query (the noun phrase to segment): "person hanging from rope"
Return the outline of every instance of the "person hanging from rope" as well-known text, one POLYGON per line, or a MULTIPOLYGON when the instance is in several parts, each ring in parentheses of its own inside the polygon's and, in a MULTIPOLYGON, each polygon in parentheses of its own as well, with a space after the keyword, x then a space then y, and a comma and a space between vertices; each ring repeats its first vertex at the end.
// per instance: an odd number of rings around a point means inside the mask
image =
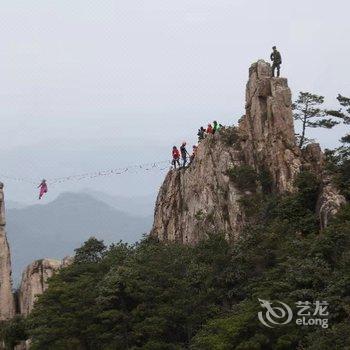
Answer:
POLYGON ((197 152, 198 146, 194 145, 193 145, 192 149, 192 153, 190 157, 190 160, 189 165, 191 165, 195 158, 197 152))
POLYGON ((209 134, 213 134, 213 128, 211 124, 209 123, 206 131, 208 135, 209 134))
POLYGON ((182 167, 185 167, 187 162, 187 155, 190 156, 187 150, 186 149, 186 142, 183 142, 180 148, 181 155, 183 163, 182 167))
POLYGON ((41 183, 37 188, 40 188, 39 195, 39 201, 43 196, 43 195, 47 193, 48 191, 48 187, 45 179, 43 179, 41 183))
POLYGON ((173 146, 172 153, 172 158, 173 156, 172 163, 173 167, 174 165, 174 169, 176 169, 176 165, 178 165, 180 168, 180 163, 179 159, 180 157, 180 153, 176 146, 173 146))
POLYGON ((205 133, 206 131, 204 127, 202 126, 201 125, 200 129, 199 129, 197 134, 198 138, 198 142, 201 142, 205 137, 205 133))

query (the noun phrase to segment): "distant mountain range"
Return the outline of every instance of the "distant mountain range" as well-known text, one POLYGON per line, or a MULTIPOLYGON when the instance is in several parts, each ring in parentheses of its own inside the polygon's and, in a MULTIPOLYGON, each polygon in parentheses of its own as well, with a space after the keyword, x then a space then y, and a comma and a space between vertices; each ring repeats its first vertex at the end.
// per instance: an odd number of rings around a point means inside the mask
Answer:
POLYGON ((102 239, 107 243, 116 242, 120 240, 132 243, 140 239, 142 235, 149 232, 152 222, 152 216, 147 214, 153 211, 153 206, 145 196, 142 200, 114 197, 97 192, 92 193, 64 193, 48 204, 40 204, 23 207, 19 204, 16 208, 17 203, 7 206, 7 232, 12 254, 12 265, 15 284, 19 281, 20 275, 25 267, 34 260, 47 257, 52 258, 62 258, 73 253, 75 248, 79 247, 87 239, 92 236, 102 239), (123 211, 116 208, 123 208, 128 210, 123 211))
POLYGON ((27 206, 28 205, 20 202, 8 200, 6 200, 5 206, 6 204, 6 209, 19 209, 23 208, 27 206))
POLYGON ((113 207, 118 210, 125 212, 131 215, 142 216, 146 217, 153 216, 154 212, 154 207, 156 199, 156 193, 153 195, 142 196, 128 197, 112 195, 107 194, 103 192, 91 190, 92 189, 86 189, 82 192, 87 193, 109 205, 113 207))

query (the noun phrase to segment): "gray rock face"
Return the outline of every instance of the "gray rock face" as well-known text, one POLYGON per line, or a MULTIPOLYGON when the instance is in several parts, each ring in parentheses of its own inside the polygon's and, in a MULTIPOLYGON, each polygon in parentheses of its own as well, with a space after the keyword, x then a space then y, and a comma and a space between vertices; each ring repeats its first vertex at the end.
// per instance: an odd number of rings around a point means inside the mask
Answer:
POLYGON ((14 316, 15 312, 14 298, 12 292, 11 267, 11 261, 9 245, 8 245, 5 228, 6 223, 5 219, 4 196, 3 189, 3 185, 4 184, 0 183, 0 320, 5 320, 10 318, 14 316))
POLYGON ((175 241, 188 244, 194 244, 212 232, 224 232, 228 240, 235 241, 247 221, 239 200, 243 193, 233 184, 228 175, 228 168, 239 165, 249 165, 258 172, 266 171, 270 174, 272 190, 276 193, 295 192, 294 181, 301 170, 306 168, 318 174, 323 185, 319 200, 318 210, 322 228, 328 222, 328 218, 336 212, 345 200, 335 189, 326 177, 323 171, 324 166, 323 155, 318 144, 310 145, 303 153, 296 144, 292 108, 291 92, 286 78, 272 78, 270 64, 260 60, 249 68, 249 78, 246 89, 246 113, 241 119, 237 128, 230 128, 213 135, 208 135, 206 139, 200 143, 195 160, 191 166, 185 169, 169 171, 161 188, 156 201, 154 222, 151 234, 161 240, 175 241))
POLYGON ((46 290, 48 286, 47 281, 56 272, 62 267, 67 266, 71 261, 67 258, 63 259, 65 260, 45 259, 35 261, 29 265, 27 267, 23 273, 19 291, 18 299, 19 309, 20 314, 26 316, 32 311, 37 296, 42 294, 46 290))

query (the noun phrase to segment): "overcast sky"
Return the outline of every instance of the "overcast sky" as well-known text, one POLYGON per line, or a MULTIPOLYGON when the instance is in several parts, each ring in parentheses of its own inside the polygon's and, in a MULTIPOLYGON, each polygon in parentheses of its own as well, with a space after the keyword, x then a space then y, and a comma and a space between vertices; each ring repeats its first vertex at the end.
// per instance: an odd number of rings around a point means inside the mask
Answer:
MULTIPOLYGON (((260 58, 268 59, 273 44, 277 45, 283 57, 282 76, 288 77, 294 96, 301 90, 323 94, 329 106, 336 106, 335 96, 339 93, 350 96, 349 43, 350 24, 349 17, 350 5, 348 1, 321 1, 205 0, 162 0, 88 1, 2 0, 0 16, 1 77, 0 92, 0 174, 41 179, 122 166, 129 164, 168 159, 171 146, 185 140, 195 143, 197 127, 215 119, 225 124, 234 124, 244 112, 244 92, 250 64, 260 58)), ((88 187, 116 194, 133 195, 156 193, 165 171, 90 180, 64 184, 54 187, 50 192, 51 199, 62 191, 77 190, 88 187)), ((8 180, 2 177, 6 185, 7 198, 20 201, 29 201, 36 196, 36 190, 29 184, 8 180)), ((332 147, 346 130, 343 126, 331 132, 313 132, 323 146, 332 147)))

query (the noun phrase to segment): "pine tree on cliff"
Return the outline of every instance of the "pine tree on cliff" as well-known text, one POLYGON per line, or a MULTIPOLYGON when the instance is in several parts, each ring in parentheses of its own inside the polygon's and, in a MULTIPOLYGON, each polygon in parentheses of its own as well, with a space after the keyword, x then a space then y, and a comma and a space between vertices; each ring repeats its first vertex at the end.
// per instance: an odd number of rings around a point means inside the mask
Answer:
POLYGON ((307 92, 299 92, 298 98, 293 104, 293 109, 294 113, 293 115, 295 120, 301 121, 302 125, 302 130, 301 135, 298 135, 299 141, 299 147, 303 147, 307 143, 312 141, 306 137, 306 128, 316 128, 320 127, 330 129, 340 123, 332 118, 326 118, 327 114, 330 115, 325 110, 321 108, 324 102, 324 97, 319 95, 314 94, 307 92))
MULTIPOLYGON (((350 125, 350 98, 338 94, 337 100, 338 100, 341 106, 345 108, 345 112, 343 109, 337 110, 331 110, 327 111, 328 115, 330 115, 339 118, 343 121, 344 124, 349 125, 350 125)), ((350 144, 350 135, 348 132, 348 134, 343 137, 342 136, 341 142, 350 144)))

